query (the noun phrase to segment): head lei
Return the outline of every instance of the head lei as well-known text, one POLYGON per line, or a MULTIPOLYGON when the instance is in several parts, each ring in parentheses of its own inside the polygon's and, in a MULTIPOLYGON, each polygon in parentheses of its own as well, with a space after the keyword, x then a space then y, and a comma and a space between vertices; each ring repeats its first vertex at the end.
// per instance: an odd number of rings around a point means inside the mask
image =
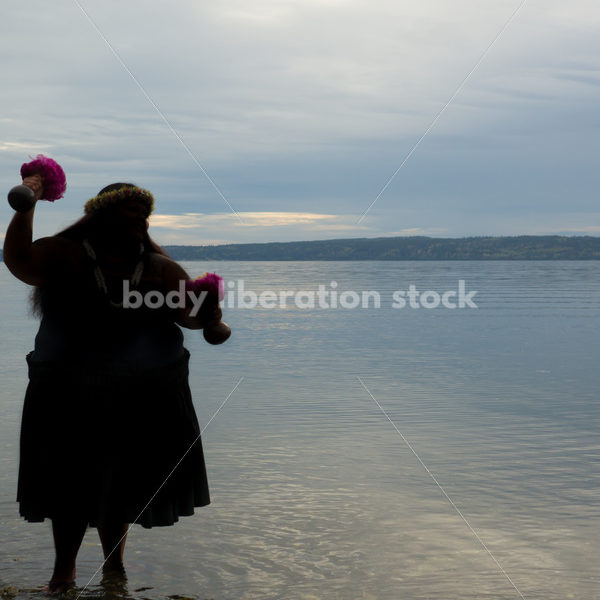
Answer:
POLYGON ((99 194, 85 202, 84 209, 85 214, 90 214, 104 208, 126 201, 133 200, 142 202, 147 208, 149 216, 152 212, 154 207, 154 196, 147 190, 135 186, 133 187, 122 187, 118 189, 99 194))

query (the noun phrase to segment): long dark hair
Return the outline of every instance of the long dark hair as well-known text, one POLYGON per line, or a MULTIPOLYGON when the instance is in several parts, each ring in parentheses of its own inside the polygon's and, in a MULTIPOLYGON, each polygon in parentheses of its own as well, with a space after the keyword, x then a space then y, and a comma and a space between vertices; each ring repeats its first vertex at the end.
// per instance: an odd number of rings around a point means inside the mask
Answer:
MULTIPOLYGON (((107 207, 88 213, 66 228, 54 235, 54 237, 59 237, 79 243, 86 239, 93 239, 105 233, 113 218, 115 206, 106 206, 107 207)), ((32 290, 31 297, 31 303, 32 313, 36 315, 41 316, 43 312, 43 307, 42 296, 45 290, 43 286, 37 286, 32 290)), ((170 258, 168 254, 164 249, 151 239, 151 238, 146 230, 142 243, 144 247, 144 253, 149 254, 156 253, 170 258)), ((135 184, 119 182, 113 183, 101 189, 98 195, 125 187, 136 187, 135 184)))

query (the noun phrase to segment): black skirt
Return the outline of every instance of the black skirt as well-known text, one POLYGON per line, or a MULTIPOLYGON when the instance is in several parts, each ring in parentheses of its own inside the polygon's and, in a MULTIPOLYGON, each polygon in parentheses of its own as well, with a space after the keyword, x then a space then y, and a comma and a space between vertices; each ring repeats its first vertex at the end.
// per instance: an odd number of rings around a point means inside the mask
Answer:
POLYGON ((47 518, 84 518, 92 528, 104 523, 137 523, 146 528, 172 525, 182 516, 194 515, 194 508, 209 504, 210 500, 199 426, 193 405, 188 382, 189 353, 185 350, 185 357, 172 365, 147 370, 104 368, 85 368, 75 365, 35 361, 28 354, 29 380, 23 411, 20 444, 20 458, 17 499, 21 516, 31 522, 40 522, 47 518))

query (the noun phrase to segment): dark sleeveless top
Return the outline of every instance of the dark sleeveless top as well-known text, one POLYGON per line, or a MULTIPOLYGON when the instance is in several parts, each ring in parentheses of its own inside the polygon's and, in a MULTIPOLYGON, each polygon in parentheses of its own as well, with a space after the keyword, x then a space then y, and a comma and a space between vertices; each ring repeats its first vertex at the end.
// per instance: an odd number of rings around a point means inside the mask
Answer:
MULTIPOLYGON (((83 367, 87 364, 95 368, 103 366, 145 369, 171 364, 184 356, 183 335, 175 320, 174 310, 164 306, 160 308, 150 308, 144 304, 138 308, 127 308, 112 306, 104 293, 98 289, 93 273, 93 264, 87 264, 84 274, 77 277, 57 273, 52 282, 41 290, 41 310, 43 315, 35 341, 35 345, 31 360, 38 362, 66 362, 83 367)), ((106 279, 112 299, 121 301, 123 281, 106 279)), ((136 290, 143 294, 151 290, 162 291, 142 281, 136 290)))

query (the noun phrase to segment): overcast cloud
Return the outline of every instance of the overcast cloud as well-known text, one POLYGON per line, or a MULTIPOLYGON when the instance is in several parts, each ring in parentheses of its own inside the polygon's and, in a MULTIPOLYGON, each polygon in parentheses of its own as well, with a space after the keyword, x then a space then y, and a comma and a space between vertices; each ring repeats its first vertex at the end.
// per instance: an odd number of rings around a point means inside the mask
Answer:
MULTIPOLYGON (((0 42, 3 83, 0 93, 0 178, 5 191, 18 182, 19 165, 41 151, 58 160, 67 172, 69 187, 66 198, 39 207, 35 235, 48 235, 79 217, 84 201, 111 181, 131 181, 154 192, 157 213, 151 222, 157 242, 190 244, 408 235, 600 234, 600 213, 597 202, 600 113, 600 5, 596 2, 530 1, 524 6, 396 177, 358 225, 359 219, 519 5, 521 0, 392 1, 334 0, 173 1, 150 3, 139 0, 78 0, 231 205, 224 200, 142 92, 74 1, 2 0, 0 42)), ((5 201, 0 211, 4 231, 12 213, 5 201)))

